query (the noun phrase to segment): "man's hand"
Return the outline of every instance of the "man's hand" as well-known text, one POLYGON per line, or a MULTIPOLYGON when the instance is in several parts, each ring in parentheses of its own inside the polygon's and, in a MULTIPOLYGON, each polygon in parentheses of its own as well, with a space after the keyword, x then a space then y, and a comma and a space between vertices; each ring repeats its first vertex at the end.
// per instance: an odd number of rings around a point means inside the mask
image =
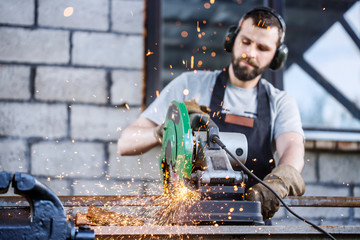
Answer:
POLYGON ((185 104, 189 114, 196 113, 209 114, 211 111, 212 110, 208 107, 204 105, 200 105, 193 99, 191 100, 184 100, 184 104, 185 104))
MULTIPOLYGON (((305 190, 305 185, 304 181, 299 172, 293 167, 289 165, 280 165, 273 169, 271 173, 266 176, 263 181, 275 191, 281 198, 285 198, 287 196, 300 196, 304 194, 305 190)), ((280 202, 272 192, 265 187, 260 183, 259 183, 248 189, 246 195, 246 199, 250 201, 260 201, 261 205, 263 218, 266 219, 273 217, 275 213, 279 210, 280 206, 280 202)))
POLYGON ((164 123, 161 123, 163 124, 157 126, 157 127, 154 128, 154 136, 159 144, 162 144, 162 141, 164 133, 164 123))

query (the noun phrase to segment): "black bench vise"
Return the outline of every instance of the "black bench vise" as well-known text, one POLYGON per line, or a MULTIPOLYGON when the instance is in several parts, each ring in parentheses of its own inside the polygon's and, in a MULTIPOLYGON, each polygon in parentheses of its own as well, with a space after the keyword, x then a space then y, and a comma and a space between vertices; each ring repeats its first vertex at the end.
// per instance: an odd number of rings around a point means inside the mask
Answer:
POLYGON ((72 221, 67 219, 63 205, 55 194, 43 184, 38 181, 31 175, 23 173, 16 173, 12 176, 12 172, 0 172, 0 193, 6 193, 8 190, 11 182, 14 189, 14 193, 21 195, 29 202, 30 208, 30 218, 18 219, 15 221, 4 221, 0 223, 0 239, 16 240, 14 239, 29 240, 37 239, 40 240, 89 240, 95 239, 94 231, 87 226, 81 226, 77 229, 72 221))

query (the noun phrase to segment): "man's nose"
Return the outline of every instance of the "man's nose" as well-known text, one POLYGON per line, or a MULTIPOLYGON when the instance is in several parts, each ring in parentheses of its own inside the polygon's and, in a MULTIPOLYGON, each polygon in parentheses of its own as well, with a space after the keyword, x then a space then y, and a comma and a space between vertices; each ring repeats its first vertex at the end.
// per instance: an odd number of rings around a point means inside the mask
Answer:
POLYGON ((251 58, 255 58, 256 54, 256 43, 252 43, 248 46, 247 51, 247 57, 251 58))

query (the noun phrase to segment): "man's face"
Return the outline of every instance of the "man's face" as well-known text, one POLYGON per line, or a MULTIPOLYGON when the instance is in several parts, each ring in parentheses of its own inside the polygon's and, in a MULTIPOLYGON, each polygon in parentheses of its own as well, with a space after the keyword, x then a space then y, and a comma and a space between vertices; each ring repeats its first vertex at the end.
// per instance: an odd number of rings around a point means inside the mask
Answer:
POLYGON ((232 52, 232 64, 235 76, 240 80, 244 81, 248 81, 253 79, 258 76, 264 72, 271 62, 274 56, 277 46, 277 42, 279 37, 278 28, 274 27, 267 29, 262 28, 255 26, 252 19, 248 18, 249 19, 244 20, 241 26, 241 29, 236 38, 232 52))

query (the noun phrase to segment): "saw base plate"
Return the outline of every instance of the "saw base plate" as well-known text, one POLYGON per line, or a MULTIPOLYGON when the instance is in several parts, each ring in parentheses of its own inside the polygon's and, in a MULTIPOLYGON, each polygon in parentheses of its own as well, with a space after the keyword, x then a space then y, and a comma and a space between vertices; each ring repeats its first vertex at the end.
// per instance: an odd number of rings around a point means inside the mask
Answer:
POLYGON ((200 225, 213 224, 224 225, 228 224, 237 225, 264 225, 263 218, 261 214, 261 206, 260 202, 255 201, 251 201, 209 200, 202 201, 197 201, 190 204, 184 201, 184 205, 188 205, 187 209, 176 216, 174 220, 174 224, 181 225, 200 225))

